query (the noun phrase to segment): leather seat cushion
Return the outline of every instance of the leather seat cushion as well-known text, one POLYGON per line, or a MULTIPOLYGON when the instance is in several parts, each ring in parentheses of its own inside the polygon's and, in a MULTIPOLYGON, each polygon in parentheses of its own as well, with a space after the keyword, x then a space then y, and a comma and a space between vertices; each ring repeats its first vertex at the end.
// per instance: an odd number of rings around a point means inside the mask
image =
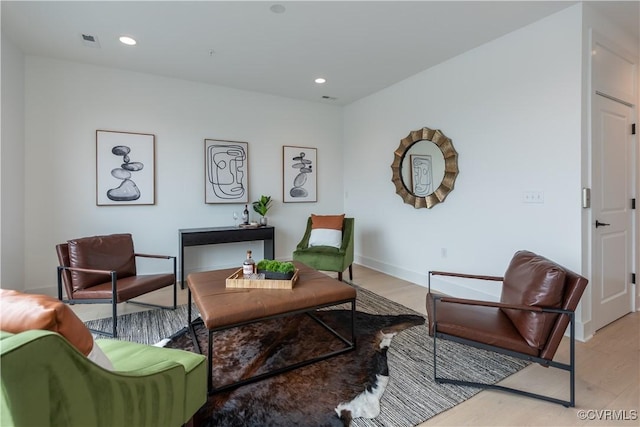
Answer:
MULTIPOLYGON (((139 296, 174 284, 175 278, 172 273, 166 273, 164 274, 142 275, 126 277, 122 279, 118 278, 117 293, 117 303, 123 302, 139 296)), ((77 290, 73 295, 74 299, 112 299, 112 289, 111 282, 109 281, 95 285, 90 288, 77 290)))
MULTIPOLYGON (((537 348, 530 346, 515 327, 507 315, 498 308, 450 303, 438 301, 436 309, 437 319, 437 328, 438 332, 447 334, 481 343, 487 344, 531 355, 537 356, 539 352, 537 348)), ((428 314, 429 332, 433 336, 433 321, 434 317, 433 310, 433 295, 428 293, 426 305, 428 314)))
MULTIPOLYGON (((528 251, 519 251, 513 257, 504 277, 501 299, 502 303, 555 308, 560 308, 563 300, 566 274, 563 268, 552 261, 528 251)), ((501 309, 510 318, 516 328, 527 342, 532 346, 542 350, 558 314, 528 312, 520 310, 501 309)))
MULTIPOLYGON (((115 234, 103 236, 97 236, 68 240, 68 246, 70 267, 103 270, 116 271, 118 279, 136 275, 136 268, 133 243, 131 234, 115 234)), ((102 284, 110 280, 110 276, 105 274, 88 273, 72 271, 71 276, 74 291, 91 287, 102 284)))

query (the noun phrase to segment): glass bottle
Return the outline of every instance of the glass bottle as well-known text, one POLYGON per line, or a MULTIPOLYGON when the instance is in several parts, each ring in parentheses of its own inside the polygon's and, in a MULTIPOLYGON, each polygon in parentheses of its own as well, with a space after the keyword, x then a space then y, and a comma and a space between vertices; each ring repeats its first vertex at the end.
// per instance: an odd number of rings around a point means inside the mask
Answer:
POLYGON ((242 215, 244 225, 248 225, 249 223, 249 214, 248 207, 246 204, 242 215))
POLYGON ((242 266, 243 274, 243 278, 248 279, 254 274, 255 270, 255 263, 253 259, 252 258, 252 251, 248 249, 246 258, 242 266))

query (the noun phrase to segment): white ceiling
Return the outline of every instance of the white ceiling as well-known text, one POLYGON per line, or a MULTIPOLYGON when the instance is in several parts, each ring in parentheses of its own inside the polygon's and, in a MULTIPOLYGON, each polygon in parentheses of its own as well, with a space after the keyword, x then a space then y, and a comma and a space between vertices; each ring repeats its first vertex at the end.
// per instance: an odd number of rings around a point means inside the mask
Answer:
MULTIPOLYGON (((572 5, 575 1, 323 1, 115 1, 3 1, 1 3, 2 31, 26 53, 142 72, 313 101, 345 105, 382 89, 432 66, 572 5), (120 34, 130 35, 139 41, 135 47, 124 46, 117 40, 120 34), (101 47, 89 47, 82 43, 82 34, 96 36, 101 47), (284 5, 285 13, 273 13, 269 8, 275 4, 284 5), (320 75, 328 80, 323 86, 312 81, 320 75)), ((640 16, 639 1, 626 2, 592 2, 638 38, 640 16)))

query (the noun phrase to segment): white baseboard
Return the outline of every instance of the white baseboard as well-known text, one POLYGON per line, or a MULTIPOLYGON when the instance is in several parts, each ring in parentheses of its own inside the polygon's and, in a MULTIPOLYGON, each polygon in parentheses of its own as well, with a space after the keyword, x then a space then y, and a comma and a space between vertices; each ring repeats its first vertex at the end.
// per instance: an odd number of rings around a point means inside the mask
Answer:
POLYGON ((356 263, 366 267, 410 282, 422 286, 426 287, 427 283, 426 274, 414 271, 407 270, 372 258, 355 255, 354 260, 356 263))
MULTIPOLYGON (((435 292, 462 298, 479 299, 494 301, 500 296, 491 291, 493 284, 486 285, 486 281, 469 279, 459 279, 441 276, 432 276, 431 287, 435 292), (477 285, 482 282, 481 286, 477 285)), ((367 257, 357 256, 356 262, 361 265, 381 272, 416 284, 424 287, 428 287, 428 272, 418 272, 405 269, 367 257)))

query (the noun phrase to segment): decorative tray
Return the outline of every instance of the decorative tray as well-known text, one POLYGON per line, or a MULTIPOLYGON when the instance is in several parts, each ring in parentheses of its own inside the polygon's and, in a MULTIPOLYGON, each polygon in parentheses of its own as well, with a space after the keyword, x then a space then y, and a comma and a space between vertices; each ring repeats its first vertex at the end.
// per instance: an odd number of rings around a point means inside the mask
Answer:
POLYGON ((260 224, 239 224, 238 227, 241 228, 246 229, 250 229, 259 228, 260 226, 260 224))
POLYGON ((298 269, 295 270, 293 277, 289 280, 261 279, 244 279, 243 276, 242 269, 239 269, 226 279, 226 288, 251 288, 274 289, 293 289, 298 279, 299 273, 298 269))

